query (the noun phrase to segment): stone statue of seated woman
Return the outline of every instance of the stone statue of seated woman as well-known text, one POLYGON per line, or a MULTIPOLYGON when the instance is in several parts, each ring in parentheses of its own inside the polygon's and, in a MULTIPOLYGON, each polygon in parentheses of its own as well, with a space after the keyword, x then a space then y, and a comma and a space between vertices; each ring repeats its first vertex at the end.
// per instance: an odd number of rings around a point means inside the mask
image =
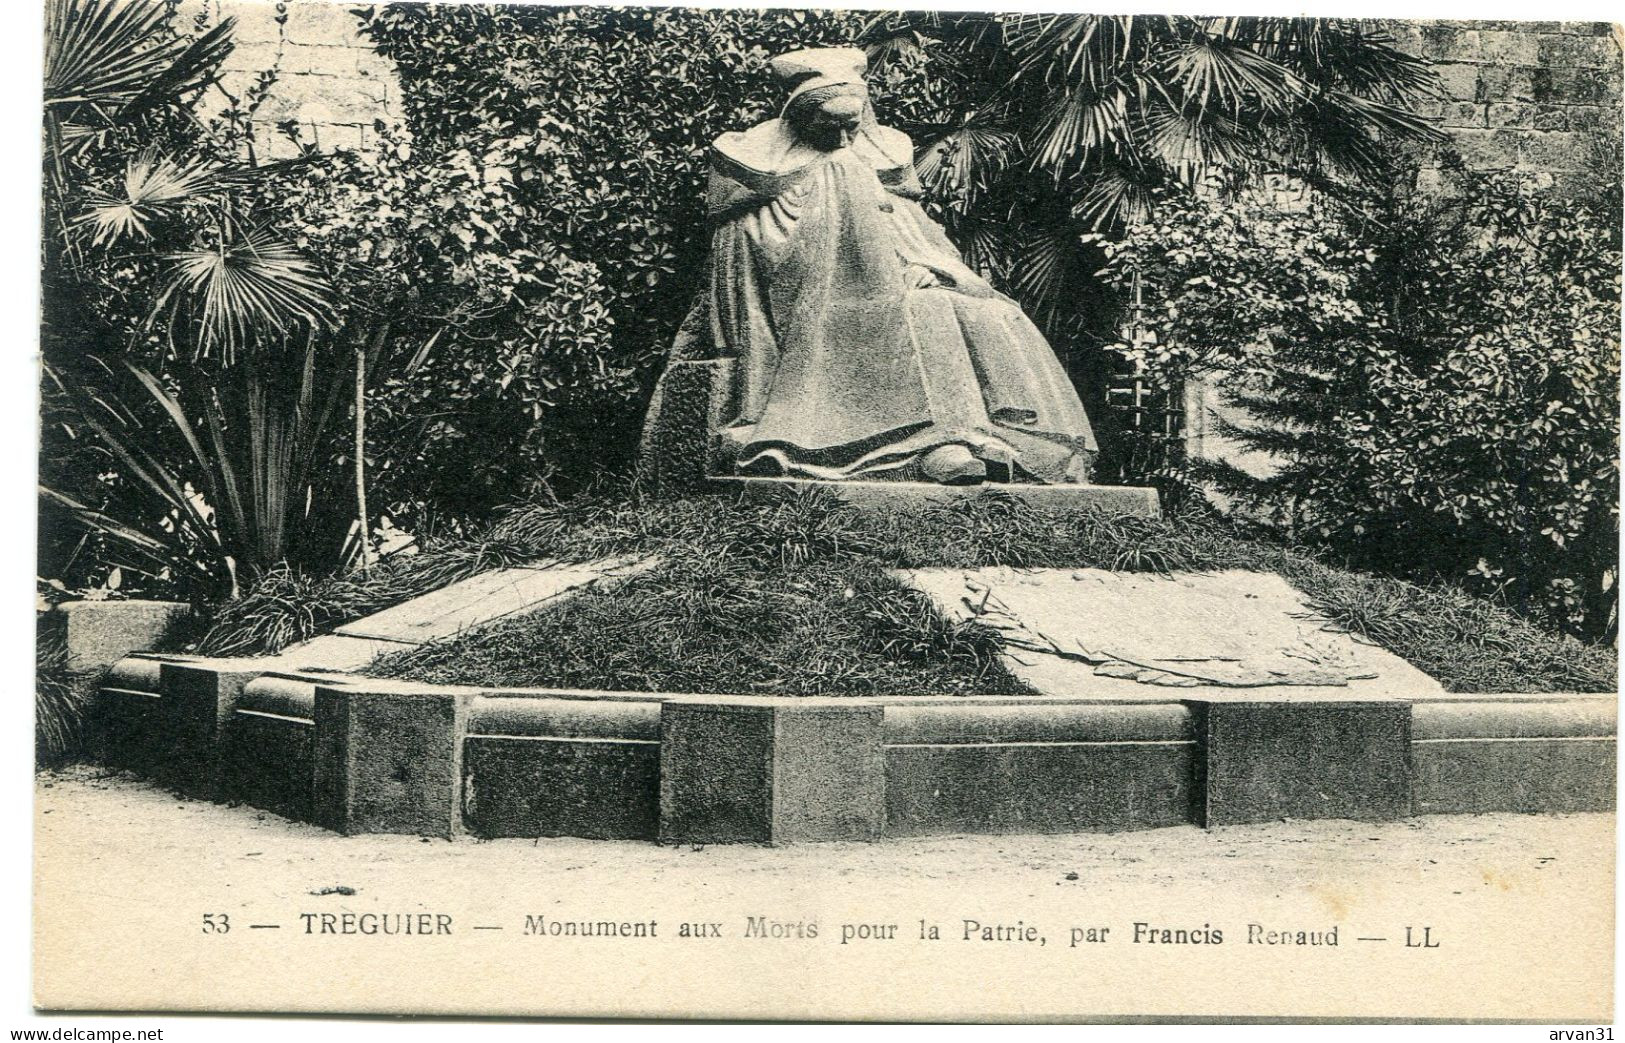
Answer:
POLYGON ((895 479, 965 484, 988 480, 1064 483, 1087 482, 1097 443, 1078 395, 1043 336, 1016 304, 967 267, 942 230, 915 202, 921 193, 908 135, 876 124, 864 83, 865 55, 857 49, 801 50, 775 58, 772 70, 790 93, 781 117, 714 141, 707 206, 713 223, 709 288, 685 327, 651 409, 644 450, 660 422, 671 423, 674 372, 684 361, 716 362, 706 417, 708 473, 841 480, 895 479))

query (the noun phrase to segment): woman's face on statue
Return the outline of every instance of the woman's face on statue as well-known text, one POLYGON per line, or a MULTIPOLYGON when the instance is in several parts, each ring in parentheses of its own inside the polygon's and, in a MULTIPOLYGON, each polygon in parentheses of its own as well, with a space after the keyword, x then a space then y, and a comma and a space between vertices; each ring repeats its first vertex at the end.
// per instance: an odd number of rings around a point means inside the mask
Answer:
POLYGON ((866 89, 861 85, 844 85, 835 88, 813 91, 797 99, 787 116, 800 137, 817 147, 831 150, 849 145, 861 122, 868 100, 866 89))

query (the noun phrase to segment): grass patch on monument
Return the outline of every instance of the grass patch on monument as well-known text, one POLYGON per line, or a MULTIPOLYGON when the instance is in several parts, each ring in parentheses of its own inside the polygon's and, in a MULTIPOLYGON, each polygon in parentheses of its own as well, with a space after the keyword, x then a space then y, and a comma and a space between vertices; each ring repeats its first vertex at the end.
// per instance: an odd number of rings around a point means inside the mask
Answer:
POLYGON ((1032 691, 1005 670, 997 636, 985 627, 944 619, 924 593, 902 586, 873 561, 856 558, 821 559, 793 566, 694 553, 608 590, 582 593, 559 607, 499 621, 455 639, 383 657, 365 671, 371 675, 503 687, 552 687, 731 694, 1027 694, 1032 691))
MULTIPOLYGON (((853 509, 815 491, 789 494, 769 504, 741 505, 721 496, 650 502, 608 497, 515 510, 478 541, 419 556, 395 575, 327 582, 337 595, 323 604, 321 584, 311 584, 305 617, 332 616, 391 597, 427 577, 450 576, 538 558, 581 560, 631 553, 657 553, 662 566, 613 590, 585 593, 562 606, 504 620, 449 640, 378 660, 368 673, 444 683, 761 694, 1002 694, 1024 690, 998 661, 999 636, 982 626, 944 619, 926 597, 885 575, 888 568, 1013 566, 1175 572, 1245 569, 1280 573, 1329 623, 1374 641, 1460 692, 1613 691, 1617 654, 1552 633, 1501 607, 1444 585, 1429 587, 1342 569, 1306 553, 1240 534, 1226 522, 1203 514, 1152 520, 1027 506, 996 495, 905 510, 853 509)), ((257 611, 275 615, 268 594, 257 611)))

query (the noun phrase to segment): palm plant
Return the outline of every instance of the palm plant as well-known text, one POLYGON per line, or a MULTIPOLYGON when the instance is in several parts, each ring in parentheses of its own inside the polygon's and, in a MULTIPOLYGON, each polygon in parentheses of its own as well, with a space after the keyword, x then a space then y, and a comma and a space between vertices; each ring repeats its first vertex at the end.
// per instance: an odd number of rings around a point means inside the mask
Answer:
POLYGON ((1334 190, 1337 179, 1380 177, 1392 142, 1431 139, 1439 133, 1411 107, 1437 90, 1427 63, 1398 51, 1389 39, 1354 20, 1295 18, 1218 18, 1044 14, 899 13, 876 16, 865 34, 873 61, 921 61, 955 83, 950 106, 937 121, 905 126, 917 139, 920 174, 974 261, 1004 279, 1056 333, 1077 322, 1078 274, 1093 271, 1081 237, 1141 220, 1151 212, 1157 190, 1172 186, 1195 187, 1218 176, 1237 183, 1262 172, 1286 172, 1334 190))
POLYGON ((260 571, 285 560, 330 567, 342 558, 346 526, 312 509, 336 495, 324 473, 333 449, 331 420, 340 412, 347 373, 328 356, 323 335, 334 326, 334 292, 319 268, 275 234, 258 200, 271 167, 246 165, 206 136, 193 110, 198 91, 214 82, 230 45, 231 19, 189 41, 169 29, 172 5, 159 0, 56 0, 48 14, 45 110, 47 243, 44 342, 46 414, 58 419, 41 466, 47 503, 99 537, 115 565, 168 580, 196 597, 234 593, 239 571, 260 571))

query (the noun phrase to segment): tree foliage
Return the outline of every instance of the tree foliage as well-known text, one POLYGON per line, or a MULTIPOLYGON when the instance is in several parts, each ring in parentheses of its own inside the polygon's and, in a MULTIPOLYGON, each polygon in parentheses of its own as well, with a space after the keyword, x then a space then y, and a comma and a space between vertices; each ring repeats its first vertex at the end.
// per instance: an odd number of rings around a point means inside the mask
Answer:
POLYGON ((388 331, 368 417, 378 498, 416 529, 463 524, 515 499, 574 489, 600 471, 625 467, 635 445, 645 398, 679 323, 703 282, 709 237, 704 211, 706 148, 716 136, 772 116, 780 100, 766 68, 770 56, 797 47, 851 42, 863 25, 856 16, 821 12, 391 5, 361 11, 363 31, 396 66, 402 87, 404 127, 378 127, 378 148, 312 163, 288 183, 302 213, 298 241, 357 291, 347 307, 388 331))
POLYGON ((1555 196, 1516 176, 1457 173, 1453 192, 1440 196, 1397 186, 1341 202, 1323 196, 1305 213, 1272 214, 1238 200, 1185 200, 1107 247, 1106 280, 1123 289, 1142 279, 1142 332, 1117 350, 1165 376, 1227 371, 1229 396, 1248 416, 1228 429, 1245 446, 1273 456, 1276 466, 1263 475, 1212 463, 1195 472, 1298 538, 1334 546, 1368 564, 1411 575, 1437 575, 1490 593, 1578 632, 1607 636, 1617 626, 1620 263, 1619 230, 1603 209, 1555 196))
POLYGON ((1163 190, 1173 185, 1191 189, 1217 176, 1238 183, 1264 173, 1290 171, 1314 179, 1367 180, 1383 176, 1392 143, 1437 136, 1412 106, 1438 89, 1424 62, 1396 50, 1391 40, 1356 20, 1302 18, 1217 18, 1051 14, 994 15, 941 13, 879 15, 866 33, 873 55, 925 71, 936 86, 931 106, 905 111, 904 126, 921 150, 920 173, 972 260, 1002 279, 1065 347, 1110 323, 1114 309, 1091 276, 1098 258, 1085 238, 1093 231, 1114 234, 1153 215, 1163 190))

